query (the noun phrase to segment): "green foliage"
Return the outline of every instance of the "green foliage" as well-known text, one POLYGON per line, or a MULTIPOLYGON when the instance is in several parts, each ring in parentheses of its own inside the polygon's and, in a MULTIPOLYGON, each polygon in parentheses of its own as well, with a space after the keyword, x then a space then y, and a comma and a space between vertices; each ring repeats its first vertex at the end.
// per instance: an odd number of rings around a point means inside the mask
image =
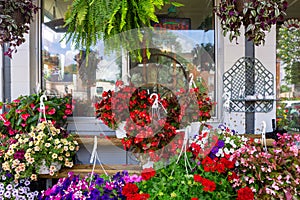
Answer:
POLYGON ((185 199, 191 199, 192 197, 196 197, 202 200, 209 200, 230 199, 235 196, 235 192, 227 179, 226 174, 222 174, 217 172, 205 172, 202 166, 203 165, 199 165, 193 160, 191 152, 187 152, 186 156, 189 161, 192 168, 192 171, 189 170, 187 175, 185 159, 183 154, 178 163, 176 162, 178 157, 173 157, 170 161, 169 165, 165 166, 162 162, 155 163, 155 167, 160 169, 156 171, 155 176, 148 180, 137 183, 141 192, 150 194, 150 199, 157 199, 161 200, 178 199, 178 200, 185 199), (216 183, 216 189, 213 191, 204 191, 202 185, 194 180, 194 174, 200 175, 202 177, 208 179, 216 183))
MULTIPOLYGON (((85 48, 88 55, 91 47, 95 45, 99 40, 104 39, 106 43, 106 50, 110 51, 115 50, 120 50, 121 47, 128 51, 139 49, 143 46, 147 46, 141 28, 146 27, 151 27, 151 22, 159 22, 155 13, 156 9, 162 9, 163 6, 167 4, 171 4, 170 0, 111 0, 107 1, 95 0, 74 0, 72 5, 66 14, 66 25, 68 28, 66 35, 67 39, 73 41, 77 48, 85 48), (125 32, 130 30, 136 30, 136 32, 125 32)), ((135 54, 139 61, 142 59, 142 55, 140 51, 135 51, 135 54)), ((182 4, 172 2, 173 6, 182 6, 182 4)), ((147 53, 149 57, 149 52, 147 52, 147 53)))
MULTIPOLYGON (((14 135, 18 133, 26 133, 30 132, 32 127, 35 127, 38 123, 40 118, 43 118, 42 112, 40 112, 40 98, 42 94, 33 94, 26 96, 20 96, 16 99, 11 102, 5 102, 7 103, 0 102, 0 106, 4 105, 9 110, 2 114, 0 120, 0 133, 8 135, 14 135)), ((45 111, 46 119, 50 120, 54 123, 56 127, 65 127, 67 119, 67 115, 72 114, 71 100, 69 96, 63 97, 53 97, 48 97, 46 101, 44 101, 45 107, 45 111)))
POLYGON ((300 38, 300 24, 299 20, 295 19, 290 19, 286 21, 285 21, 283 25, 280 27, 278 35, 279 36, 278 45, 278 49, 277 54, 278 56, 282 61, 285 65, 286 76, 285 77, 286 81, 293 84, 298 84, 300 80, 299 69, 300 71, 300 52, 299 48, 300 38))

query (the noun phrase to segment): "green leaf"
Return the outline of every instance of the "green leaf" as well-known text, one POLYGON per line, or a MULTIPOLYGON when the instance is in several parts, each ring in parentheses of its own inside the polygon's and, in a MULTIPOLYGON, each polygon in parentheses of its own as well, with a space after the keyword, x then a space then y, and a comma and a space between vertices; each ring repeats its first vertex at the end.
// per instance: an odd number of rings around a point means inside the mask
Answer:
POLYGON ((255 17, 256 17, 256 13, 257 14, 255 10, 251 10, 251 15, 255 17))
POLYGON ((184 6, 184 4, 177 2, 172 2, 170 3, 176 7, 180 7, 184 6))

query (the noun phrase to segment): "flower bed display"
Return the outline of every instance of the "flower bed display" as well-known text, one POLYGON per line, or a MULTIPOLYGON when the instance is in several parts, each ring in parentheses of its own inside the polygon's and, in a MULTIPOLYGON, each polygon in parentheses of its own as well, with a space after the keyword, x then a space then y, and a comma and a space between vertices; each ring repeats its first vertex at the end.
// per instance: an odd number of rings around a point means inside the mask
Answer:
MULTIPOLYGON (((58 183, 44 191, 39 195, 39 200, 45 199, 49 200, 54 199, 79 199, 83 200, 88 199, 126 199, 125 194, 123 188, 125 184, 129 184, 141 181, 141 177, 137 175, 129 175, 127 171, 123 171, 117 173, 112 176, 94 174, 83 177, 69 173, 68 177, 59 179, 58 183)), ((129 189, 134 191, 134 188, 129 189)))
POLYGON ((116 199, 187 199, 195 200, 199 199, 235 199, 239 200, 264 199, 297 199, 300 193, 299 182, 299 150, 296 145, 300 140, 300 135, 289 135, 285 134, 280 136, 274 147, 265 151, 261 146, 260 139, 247 138, 243 136, 236 135, 234 131, 221 124, 218 129, 205 131, 195 136, 189 143, 187 150, 180 153, 182 148, 182 144, 177 146, 177 155, 167 158, 169 163, 164 162, 163 158, 154 163, 154 167, 146 168, 142 170, 140 176, 136 175, 129 177, 127 173, 121 172, 117 173, 120 179, 115 179, 116 175, 111 177, 104 175, 100 176, 96 174, 81 179, 77 176, 70 174, 68 178, 60 179, 57 184, 42 193, 41 198, 46 199, 53 199, 58 195, 65 197, 85 199, 97 198, 116 199))

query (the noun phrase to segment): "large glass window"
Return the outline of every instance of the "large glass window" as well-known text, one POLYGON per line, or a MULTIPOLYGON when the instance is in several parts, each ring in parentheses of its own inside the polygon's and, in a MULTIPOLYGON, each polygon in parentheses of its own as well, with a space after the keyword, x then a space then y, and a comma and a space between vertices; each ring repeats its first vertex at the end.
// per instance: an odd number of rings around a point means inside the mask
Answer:
POLYGON ((288 0, 289 4, 284 21, 277 24, 277 59, 276 72, 277 103, 277 128, 283 129, 289 131, 300 131, 300 62, 300 15, 299 11, 300 5, 300 1, 288 0))
POLYGON ((120 79, 126 79, 130 77, 132 82, 140 84, 144 81, 161 83, 179 90, 192 73, 196 83, 214 100, 216 96, 215 49, 213 7, 213 1, 201 0, 178 0, 185 6, 177 8, 169 6, 157 13, 161 22, 152 25, 157 28, 158 40, 153 45, 152 56, 149 60, 141 62, 134 62, 126 52, 119 56, 115 54, 106 55, 104 52, 104 46, 101 40, 89 55, 88 62, 86 64, 85 49, 74 49, 74 44, 65 41, 64 36, 66 30, 63 26, 63 22, 64 14, 71 2, 63 0, 43 0, 42 47, 43 85, 49 94, 60 95, 67 93, 72 94, 74 103, 74 116, 94 116, 94 111, 93 104, 100 99, 103 92, 109 90, 114 90, 116 81, 120 79), (163 34, 159 34, 160 28, 165 28, 169 30, 163 34))

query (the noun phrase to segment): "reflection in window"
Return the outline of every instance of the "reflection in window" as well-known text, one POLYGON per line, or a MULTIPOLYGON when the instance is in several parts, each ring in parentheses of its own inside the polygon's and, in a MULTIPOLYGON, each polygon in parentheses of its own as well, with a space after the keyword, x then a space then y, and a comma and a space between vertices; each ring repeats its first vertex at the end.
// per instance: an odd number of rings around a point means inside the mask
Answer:
POLYGON ((65 27, 63 27, 63 18, 68 6, 72 2, 61 0, 44 0, 43 5, 42 43, 43 81, 43 86, 50 93, 54 95, 62 95, 66 93, 71 93, 73 97, 74 109, 74 116, 94 116, 94 112, 93 103, 101 99, 104 91, 115 89, 115 82, 120 79, 126 80, 130 77, 132 82, 143 85, 144 81, 161 83, 175 90, 181 89, 179 88, 186 86, 189 75, 193 74, 196 84, 201 86, 202 92, 206 92, 213 98, 216 96, 215 91, 215 63, 214 21, 212 11, 213 5, 213 1, 200 0, 178 0, 186 6, 178 8, 168 7, 157 13, 161 22, 154 27, 162 27, 170 29, 162 35, 157 28, 156 36, 153 39, 153 47, 158 50, 156 55, 152 56, 146 63, 140 63, 134 62, 125 54, 117 56, 113 53, 109 55, 104 54, 104 45, 102 40, 90 51, 92 52, 87 59, 84 50, 75 49, 73 44, 64 40, 65 27))

